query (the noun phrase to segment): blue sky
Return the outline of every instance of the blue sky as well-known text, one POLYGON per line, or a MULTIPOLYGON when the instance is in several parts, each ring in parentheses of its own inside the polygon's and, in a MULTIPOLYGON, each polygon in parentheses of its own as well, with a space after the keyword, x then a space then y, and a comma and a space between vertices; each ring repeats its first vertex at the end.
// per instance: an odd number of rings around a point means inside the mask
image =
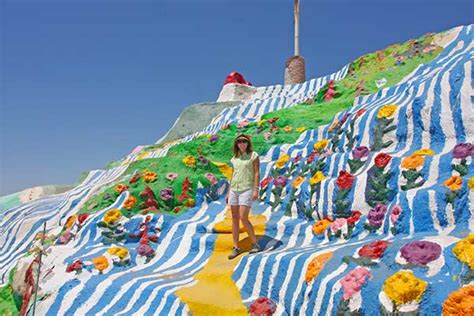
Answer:
MULTIPOLYGON (((153 143, 165 134, 183 109, 190 104, 216 100, 226 75, 236 69, 256 86, 282 83, 284 62, 293 52, 293 0, 150 1, 90 0, 48 1, 4 0, 0 5, 0 58, 0 196, 38 185, 69 184, 77 180, 82 171, 103 168, 108 161, 117 160, 128 154, 136 145, 153 143)), ((359 56, 429 32, 439 32, 455 26, 472 23, 474 7, 469 0, 429 1, 374 1, 301 0, 300 47, 306 62, 308 79, 336 71, 359 56)))

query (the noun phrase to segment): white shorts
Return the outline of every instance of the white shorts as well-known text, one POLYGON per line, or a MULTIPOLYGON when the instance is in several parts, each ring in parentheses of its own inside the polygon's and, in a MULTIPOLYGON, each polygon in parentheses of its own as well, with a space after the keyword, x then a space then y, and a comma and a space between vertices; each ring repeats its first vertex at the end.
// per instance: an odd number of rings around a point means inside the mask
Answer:
POLYGON ((240 205, 251 206, 253 202, 252 197, 253 190, 249 189, 244 191, 235 191, 231 189, 230 188, 229 197, 229 201, 228 201, 230 205, 240 205))

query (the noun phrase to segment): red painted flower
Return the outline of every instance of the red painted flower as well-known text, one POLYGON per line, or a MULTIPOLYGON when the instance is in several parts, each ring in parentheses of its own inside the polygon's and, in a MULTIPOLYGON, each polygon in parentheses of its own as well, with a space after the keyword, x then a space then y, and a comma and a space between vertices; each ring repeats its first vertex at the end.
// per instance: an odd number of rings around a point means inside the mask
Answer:
POLYGON ((280 118, 278 117, 273 117, 272 119, 271 117, 268 121, 268 123, 272 124, 278 120, 280 118))
POLYGON ((384 240, 380 240, 363 246, 358 252, 359 256, 363 257, 367 257, 372 259, 376 259, 381 258, 389 244, 389 242, 384 240))
POLYGON ((293 159, 293 163, 295 163, 295 164, 299 162, 302 158, 302 157, 303 156, 299 155, 297 156, 293 159))
POLYGON ((362 214, 360 211, 356 210, 354 212, 353 210, 351 216, 347 219, 347 223, 350 225, 355 225, 355 224, 360 218, 362 214))
POLYGON ((264 179, 263 180, 260 185, 261 188, 263 188, 267 187, 270 182, 271 182, 273 178, 270 176, 268 177, 267 177, 264 179))
POLYGON ((83 264, 82 260, 78 259, 71 264, 67 266, 66 271, 66 272, 70 273, 69 272, 77 271, 81 269, 82 269, 83 264))
POLYGON ((350 189, 352 186, 354 180, 354 176, 348 172, 344 170, 341 170, 338 177, 336 181, 336 183, 339 189, 350 189))
POLYGON ((383 153, 379 153, 375 158, 374 162, 377 167, 385 167, 389 163, 392 158, 390 155, 383 153))
POLYGON ((273 301, 266 297, 260 297, 252 303, 249 308, 250 315, 269 316, 273 315, 276 311, 277 307, 276 305, 273 301))
POLYGON ((88 218, 89 214, 87 213, 81 213, 83 214, 79 214, 78 217, 78 221, 79 225, 83 225, 81 224, 88 218))
POLYGON ((140 178, 141 174, 142 173, 138 172, 130 179, 129 184, 133 184, 140 178))
POLYGON ((355 115, 356 117, 360 117, 361 115, 367 111, 366 109, 362 108, 358 110, 355 115))

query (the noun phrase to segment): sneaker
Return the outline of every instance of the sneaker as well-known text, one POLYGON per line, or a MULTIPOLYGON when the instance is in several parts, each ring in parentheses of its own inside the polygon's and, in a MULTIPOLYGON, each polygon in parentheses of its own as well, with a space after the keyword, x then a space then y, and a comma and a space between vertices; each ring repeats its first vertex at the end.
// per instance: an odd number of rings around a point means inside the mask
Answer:
POLYGON ((232 259, 236 257, 241 253, 241 249, 236 247, 233 247, 232 250, 233 251, 229 254, 228 259, 232 259))
POLYGON ((257 253, 257 252, 261 251, 261 248, 258 243, 254 244, 253 243, 252 247, 249 252, 251 254, 257 253))

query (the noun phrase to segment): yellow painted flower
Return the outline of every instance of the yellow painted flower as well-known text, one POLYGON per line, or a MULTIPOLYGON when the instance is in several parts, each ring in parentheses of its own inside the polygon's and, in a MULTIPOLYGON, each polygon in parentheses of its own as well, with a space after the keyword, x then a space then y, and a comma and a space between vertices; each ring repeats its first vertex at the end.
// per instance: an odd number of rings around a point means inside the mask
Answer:
POLYGON ((290 159, 290 156, 287 154, 286 154, 282 156, 276 161, 275 166, 280 169, 284 167, 289 159, 290 159))
POLYGON ((330 253, 324 253, 313 258, 309 264, 305 275, 305 279, 307 283, 311 282, 314 278, 318 276, 321 271, 326 263, 332 258, 333 254, 329 252, 330 253))
POLYGON ((112 224, 116 222, 120 219, 122 215, 119 209, 115 208, 110 210, 104 215, 103 220, 104 222, 108 224, 112 224))
POLYGON ((304 182, 305 178, 301 176, 299 176, 292 182, 292 186, 296 188, 297 187, 298 187, 304 182))
POLYGON ((95 266, 95 268, 99 270, 101 272, 106 269, 108 268, 109 264, 107 258, 104 256, 98 256, 100 257, 93 258, 92 261, 95 266))
POLYGON ((442 315, 474 315, 474 285, 467 285, 451 293, 448 297, 444 302, 442 308, 442 315))
POLYGON ((137 200, 134 196, 130 195, 125 201, 124 204, 124 208, 129 209, 133 208, 136 205, 137 201, 137 200))
POLYGON ((430 156, 434 155, 435 152, 432 149, 426 148, 422 149, 421 149, 415 152, 414 154, 422 156, 430 156))
POLYGON ((463 182, 461 177, 456 175, 451 177, 443 183, 448 188, 453 191, 457 191, 457 190, 461 189, 463 182))
POLYGON ((314 234, 319 235, 323 234, 332 222, 328 219, 323 219, 318 221, 313 225, 312 230, 314 234))
POLYGON ((453 252, 458 259, 462 262, 468 264, 471 269, 474 269, 474 233, 471 233, 465 238, 457 242, 454 248, 453 247, 453 252))
POLYGON ((127 257, 129 253, 127 249, 122 247, 112 247, 106 251, 112 255, 118 256, 121 259, 123 259, 127 257))
POLYGON ((427 282, 417 278, 414 276, 413 272, 409 271, 400 271, 387 278, 384 284, 383 289, 385 293, 391 301, 393 301, 398 305, 409 303, 413 301, 419 302, 427 287, 427 282))
POLYGON ((144 174, 143 178, 145 182, 152 182, 156 180, 157 174, 154 172, 150 171, 146 171, 144 174))
POLYGON ((401 167, 407 169, 415 169, 421 166, 423 166, 424 162, 424 157, 416 154, 412 154, 411 156, 406 157, 402 160, 401 167))
POLYGON ((325 149, 328 144, 328 140, 327 139, 323 139, 319 141, 313 145, 313 148, 319 152, 320 152, 324 149, 325 149))
POLYGON ((470 190, 473 190, 474 188, 474 177, 471 177, 468 182, 468 186, 470 190))
POLYGON ((68 220, 65 225, 67 229, 68 228, 71 228, 74 224, 77 218, 77 215, 72 215, 68 220))
POLYGON ((285 126, 283 129, 284 132, 290 132, 294 129, 290 126, 285 126))
POLYGON ((313 186, 319 184, 322 180, 326 179, 326 176, 321 172, 323 171, 318 171, 311 177, 309 182, 311 186, 313 186))
POLYGON ((295 129, 297 132, 303 132, 307 129, 304 127, 299 127, 295 129))
POLYGON ((266 119, 262 119, 258 121, 257 124, 259 126, 263 125, 267 120, 266 119))
POLYGON ((194 157, 195 156, 188 155, 190 156, 187 156, 182 160, 185 165, 189 167, 193 167, 196 166, 196 161, 194 157))
POLYGON ((395 112, 397 109, 397 105, 393 104, 386 104, 388 105, 384 105, 379 111, 377 115, 378 120, 379 119, 392 117, 395 112))

